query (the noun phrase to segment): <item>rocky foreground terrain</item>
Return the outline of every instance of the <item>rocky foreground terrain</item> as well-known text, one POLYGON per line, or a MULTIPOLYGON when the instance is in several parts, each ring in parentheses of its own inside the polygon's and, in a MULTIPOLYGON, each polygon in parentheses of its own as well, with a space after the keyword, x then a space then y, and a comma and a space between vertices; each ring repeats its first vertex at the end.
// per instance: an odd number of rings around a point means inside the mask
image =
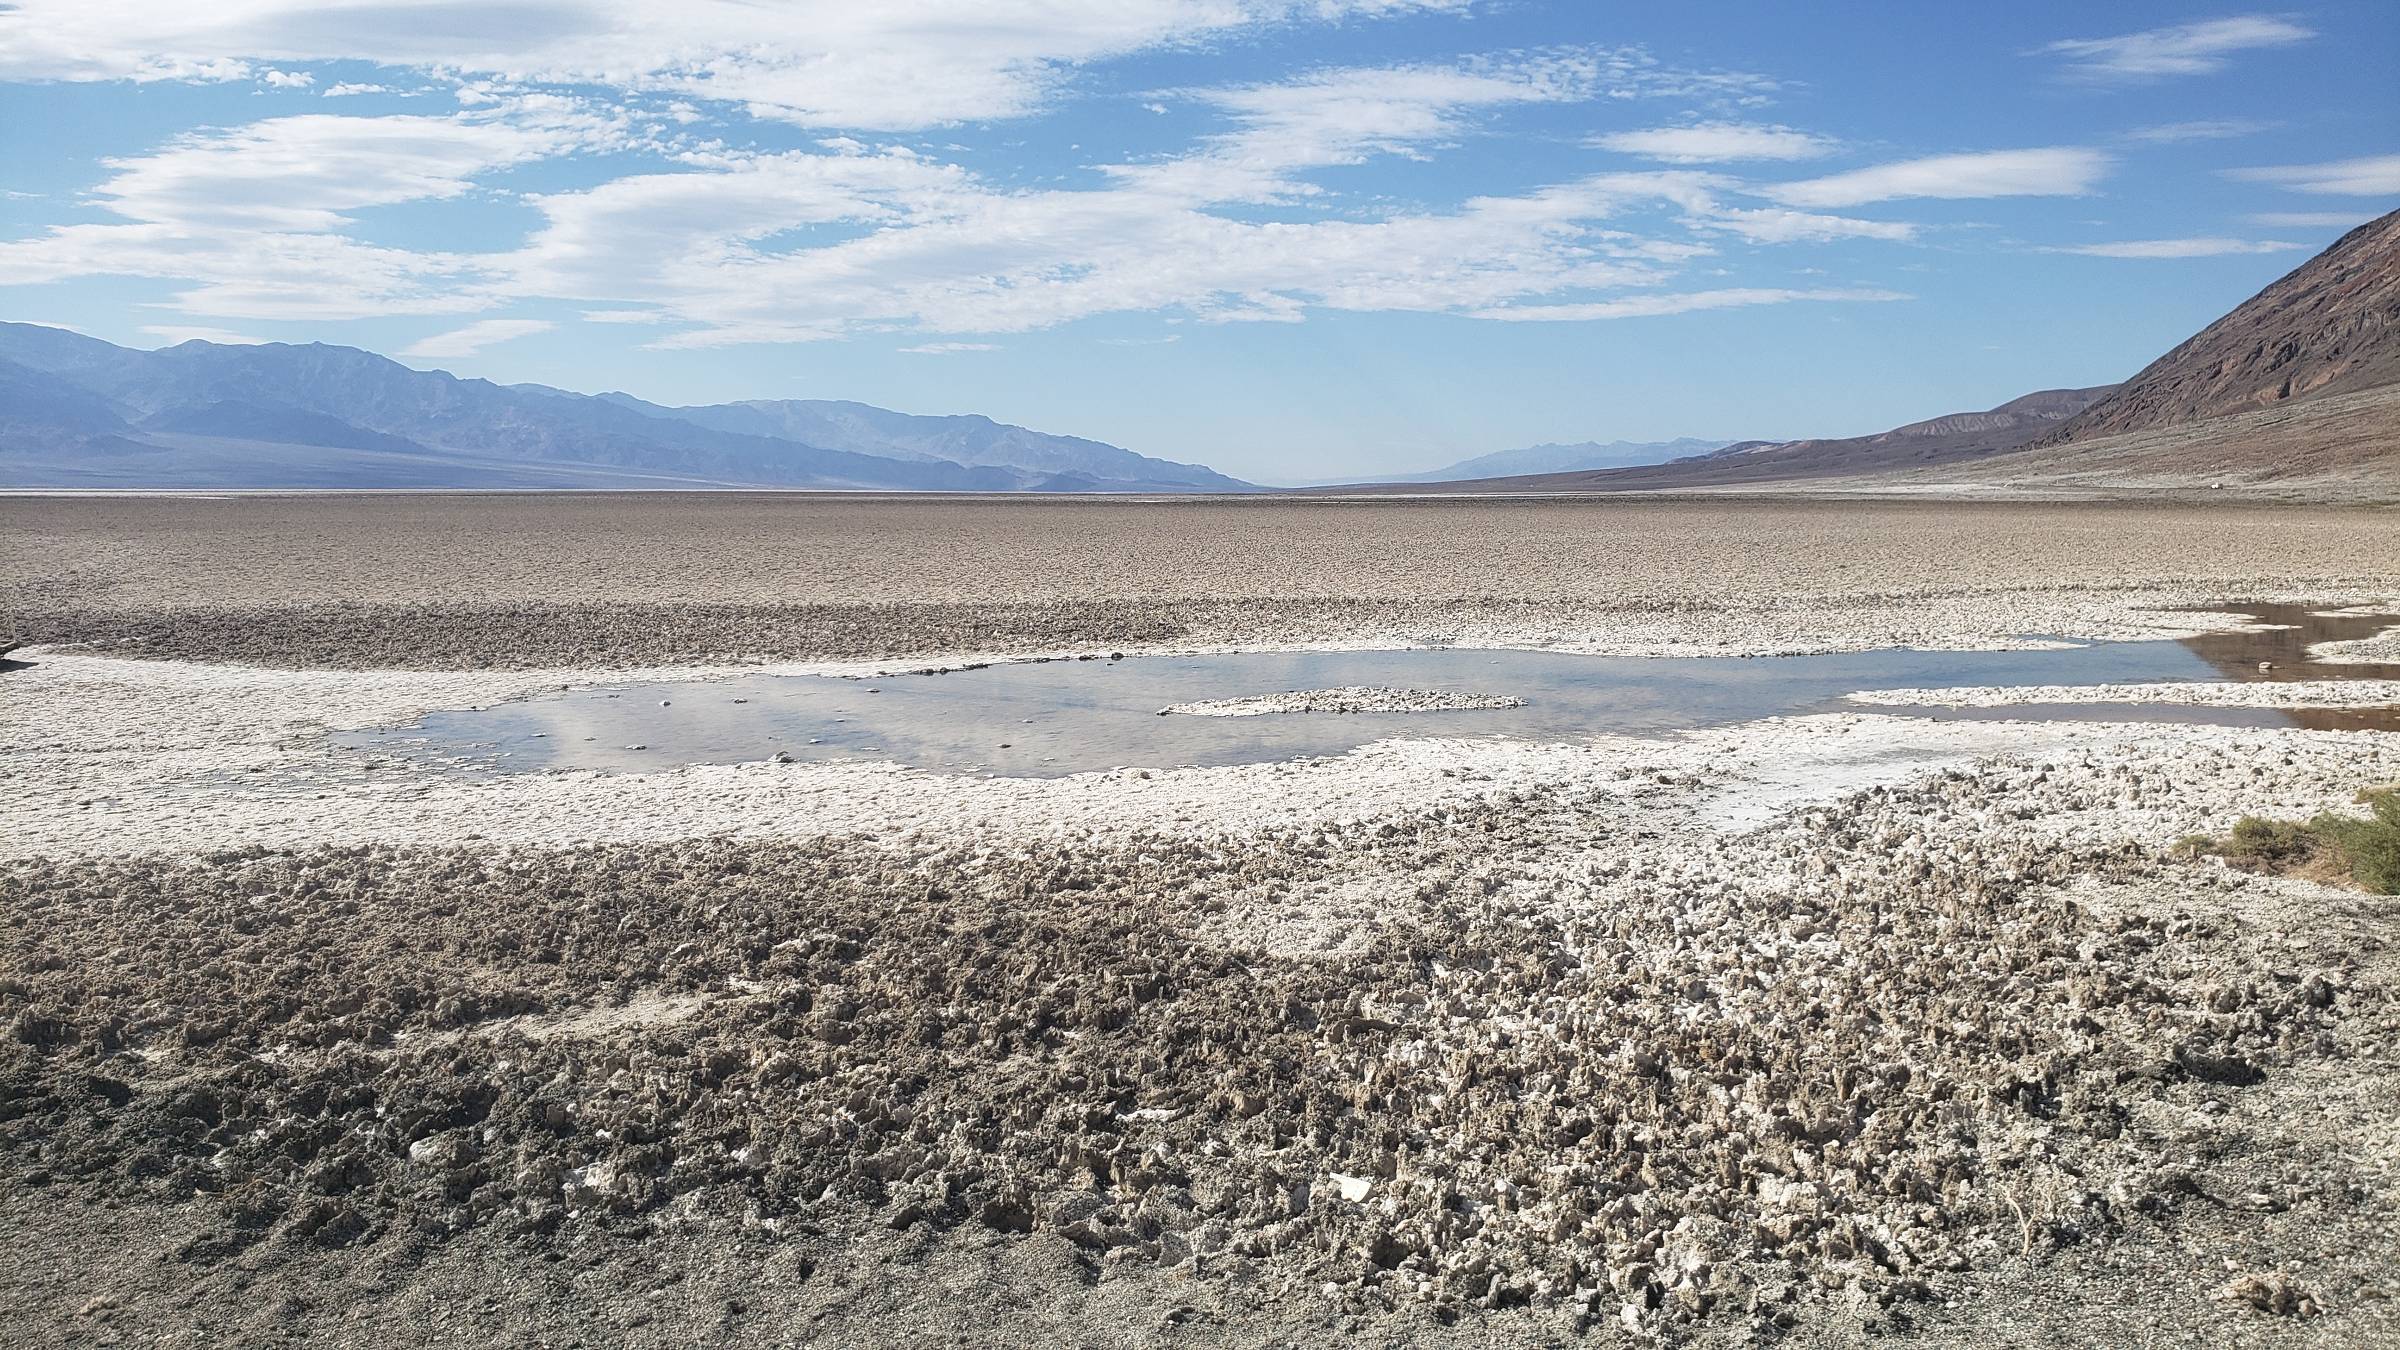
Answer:
MULTIPOLYGON (((207 566, 153 587, 227 503, 178 503, 180 528, 113 533, 94 507, 77 551, 19 555, 40 640, 1 676, 0 746, 19 825, 0 846, 0 1225, 0 1317, 24 1344, 894 1344, 2378 1344, 2400 1338, 2400 903, 2313 877, 2250 876, 2179 846, 2246 813, 2299 819, 2400 777, 2400 734, 2189 724, 1942 722, 1861 710, 1563 747, 1404 739, 1314 763, 990 783, 864 766, 760 764, 472 781, 339 760, 326 733, 605 674, 631 630, 577 627, 510 588, 583 556, 581 604, 697 584, 668 516, 624 515, 603 559, 585 534, 519 533, 451 578, 464 595, 359 609, 325 594, 407 529, 328 531, 219 595, 207 566), (485 651, 484 672, 405 668, 416 617, 452 652, 485 651), (530 630, 530 614, 571 661, 533 661, 495 644, 530 630)), ((2228 619, 2162 609, 2169 589, 2391 604, 2359 570, 2400 524, 2378 513, 2231 513, 2184 551, 2144 513, 1957 514, 1903 541, 1803 509, 1779 527, 1827 544, 1797 564, 1751 551, 1768 523, 1695 506, 1662 514, 1529 513, 1470 568, 1617 551, 1711 554, 1651 571, 1618 622, 1587 594, 1478 602, 1483 572, 1403 611, 1392 539, 1458 516, 1396 514, 1295 543, 1360 594, 1215 592, 1106 606, 1170 629, 1203 615, 1321 640, 1363 637, 1304 617, 1478 621, 1605 650, 1870 646, 1912 629, 1989 643, 2030 615, 2066 631, 2173 632, 2228 619), (2158 585, 2110 590, 2093 575, 2140 556, 2158 585), (2075 549, 2006 548, 2009 531, 2073 530, 2075 549), (1744 598, 1711 587, 1780 567, 1789 584, 1744 598)), ((734 595, 724 612, 783 642, 908 610, 863 573, 820 592, 817 626, 734 595)), ((1148 539, 1191 517, 1094 512, 1050 546, 1060 576, 1121 528, 1148 539)), ((1005 603, 1038 615, 1063 602, 1037 575, 1005 603)), ((971 623, 929 565, 909 584, 971 623)))

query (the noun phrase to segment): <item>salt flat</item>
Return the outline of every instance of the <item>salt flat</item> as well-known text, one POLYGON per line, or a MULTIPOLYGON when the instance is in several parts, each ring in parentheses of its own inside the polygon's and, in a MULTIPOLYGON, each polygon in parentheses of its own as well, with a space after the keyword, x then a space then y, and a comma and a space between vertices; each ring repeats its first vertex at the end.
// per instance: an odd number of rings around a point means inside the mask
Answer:
MULTIPOLYGON (((944 1338, 1248 1344, 1347 1334, 1397 1343, 2043 1341, 2358 1344, 2397 1334, 2386 1238, 2400 1209, 2394 901, 2313 878, 2249 876, 2176 847, 2245 813, 2297 819, 2400 776, 2400 734, 2283 727, 1925 720, 1858 710, 1558 745, 1392 734, 1350 754, 1299 762, 1042 778, 947 778, 887 764, 743 764, 473 778, 345 755, 330 734, 602 680, 700 681, 736 669, 848 673, 1036 655, 1457 640, 1633 655, 1992 646, 2206 631, 2228 598, 2392 605, 2400 513, 2376 510, 1723 502, 1304 502, 493 496, 441 498, 7 499, 0 533, 28 647, 0 678, 0 760, 14 804, 0 859, 13 1159, 0 1228, 27 1258, 0 1279, 0 1310, 59 1327, 104 1294, 123 1334, 271 1337, 301 1303, 360 1338, 516 1340, 571 1322, 609 1345, 730 1340, 739 1307, 826 1345, 944 1338), (2296 1277, 2319 1317, 2242 1321, 2222 1291, 2242 1274, 2296 1277)), ((2325 694, 2300 681, 2241 687, 2268 708, 2325 694)))

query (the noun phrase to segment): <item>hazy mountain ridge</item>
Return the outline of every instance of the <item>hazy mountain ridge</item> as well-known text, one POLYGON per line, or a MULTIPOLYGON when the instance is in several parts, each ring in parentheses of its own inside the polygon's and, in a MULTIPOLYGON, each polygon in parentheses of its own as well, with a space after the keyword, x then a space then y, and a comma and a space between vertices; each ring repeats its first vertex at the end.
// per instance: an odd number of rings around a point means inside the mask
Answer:
MULTIPOLYGON (((926 453, 901 458, 689 421, 677 410, 535 386, 511 386, 417 370, 360 349, 319 344, 234 346, 195 341, 155 351, 127 349, 59 329, 0 323, 0 360, 23 375, 0 374, 0 478, 25 484, 175 486, 177 436, 209 436, 216 452, 207 469, 211 486, 240 485, 239 445, 286 447, 257 457, 261 486, 288 485, 296 473, 314 486, 341 485, 341 454, 378 455, 359 472, 376 486, 444 486, 488 477, 495 465, 537 465, 532 481, 556 485, 641 485, 652 478, 692 484, 965 491, 1243 491, 1248 485, 1196 466, 1170 464, 1078 438, 1055 438, 974 418, 1008 436, 987 436, 977 464, 926 453), (315 464, 289 453, 294 445, 326 452, 315 464), (1047 448, 1045 440, 1084 448, 1078 454, 1047 448), (1023 464, 1010 461, 1011 445, 1026 447, 1023 464)), ((908 415, 850 406, 905 421, 908 415)))
POLYGON ((973 467, 1008 467, 1055 475, 1182 485, 1199 491, 1240 490, 1248 485, 1202 466, 1166 461, 1086 438, 1039 432, 979 415, 923 415, 902 413, 848 400, 746 400, 726 404, 667 407, 617 393, 600 397, 651 416, 673 418, 721 431, 786 439, 900 460, 940 460, 973 467))
POLYGON ((1729 443, 1688 437, 1656 442, 1611 442, 1545 443, 1472 457, 1437 470, 1375 479, 1381 482, 1433 482, 1658 464, 1714 452, 1729 443))

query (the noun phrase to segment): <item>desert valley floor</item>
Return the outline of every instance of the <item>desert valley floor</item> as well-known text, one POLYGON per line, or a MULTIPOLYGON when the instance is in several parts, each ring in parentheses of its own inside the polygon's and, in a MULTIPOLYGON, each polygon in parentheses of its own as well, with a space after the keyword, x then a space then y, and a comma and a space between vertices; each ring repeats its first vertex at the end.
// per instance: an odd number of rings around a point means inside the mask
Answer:
POLYGON ((0 670, 0 1025, 0 1319, 29 1344, 1305 1344, 2288 1345, 2400 1344, 2400 903, 2315 875, 2252 875, 2180 846, 2248 814, 2300 820, 2400 778, 2400 733, 2315 714, 2400 703, 2400 642, 2368 619, 2400 606, 2400 509, 2368 507, 1732 500, 1102 500, 598 494, 0 498, 0 566, 20 648, 0 670), (1147 653, 1457 646, 1672 658, 2056 647, 2091 640, 2175 640, 2243 655, 2202 682, 2108 690, 2126 716, 2040 717, 2059 690, 1920 690, 1668 735, 1433 736, 1377 711, 1380 738, 1336 756, 1032 776, 778 755, 619 772, 472 773, 359 749, 344 737, 444 713, 635 681, 705 700, 731 676, 894 673, 1050 657, 1064 683, 1147 653), (2248 626, 2233 602, 2349 612, 2362 634, 2258 662, 2202 635, 2248 626), (2164 706, 2244 715, 2146 721, 2164 706))

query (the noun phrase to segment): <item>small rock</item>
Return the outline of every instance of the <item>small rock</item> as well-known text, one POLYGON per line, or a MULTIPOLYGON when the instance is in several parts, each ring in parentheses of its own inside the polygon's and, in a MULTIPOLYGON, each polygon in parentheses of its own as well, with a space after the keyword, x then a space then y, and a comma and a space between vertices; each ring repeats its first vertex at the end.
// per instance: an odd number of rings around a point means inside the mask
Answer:
POLYGON ((2239 1275, 2222 1288, 2219 1297, 2238 1302, 2245 1302, 2261 1311, 2280 1316, 2311 1317, 2323 1311, 2317 1299, 2288 1276, 2280 1272, 2264 1272, 2239 1275))

